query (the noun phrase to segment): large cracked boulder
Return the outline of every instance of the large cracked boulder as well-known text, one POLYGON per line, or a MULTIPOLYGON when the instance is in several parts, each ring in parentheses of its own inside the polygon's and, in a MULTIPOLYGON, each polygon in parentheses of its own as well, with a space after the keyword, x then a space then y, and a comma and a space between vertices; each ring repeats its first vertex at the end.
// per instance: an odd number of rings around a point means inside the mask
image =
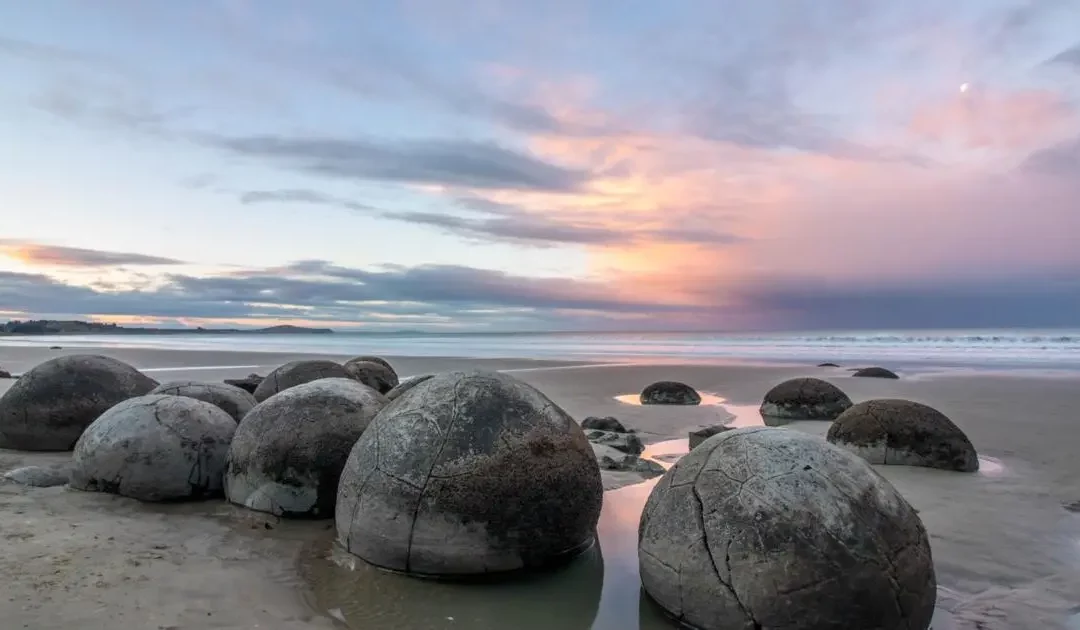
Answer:
POLYGON ((215 405, 189 397, 155 394, 127 400, 109 409, 90 425, 75 446, 69 486, 75 489, 110 493, 149 502, 210 498, 221 495, 226 454, 237 425, 231 417, 215 405))
POLYGON ((259 403, 274 395, 291 387, 323 378, 345 378, 350 377, 342 365, 328 360, 300 360, 284 364, 271 372, 259 383, 254 392, 254 397, 259 403))
POLYGON ((109 357, 94 355, 68 355, 45 361, 23 374, 0 399, 0 448, 34 451, 70 451, 85 429, 104 412, 117 403, 149 393, 158 383, 126 363, 109 357))
POLYGON ((701 397, 695 389, 681 382, 669 381, 659 381, 646 386, 640 394, 640 402, 644 405, 698 405, 701 401, 701 397))
POLYGON ((348 551, 374 565, 411 574, 460 577, 546 567, 567 561, 593 545, 602 499, 602 481, 593 450, 578 424, 564 411, 533 387, 506 374, 471 371, 441 373, 419 384, 383 409, 357 442, 341 475, 336 516, 338 540, 348 551))
POLYGON ((377 391, 381 394, 386 394, 400 383, 395 372, 384 364, 371 361, 360 361, 352 360, 343 366, 349 377, 377 391))
POLYGON ((160 385, 149 393, 154 394, 160 394, 184 396, 213 404, 227 413, 238 423, 257 403, 253 395, 241 388, 223 383, 187 381, 172 381, 160 385))
POLYGON ((825 380, 809 377, 787 380, 775 386, 766 393, 759 411, 763 416, 791 420, 833 420, 853 404, 850 399, 841 389, 825 380))
POLYGON ((388 402, 381 394, 362 384, 343 377, 317 380, 290 388, 257 405, 239 424, 228 453, 224 490, 229 501, 247 508, 280 516, 299 518, 329 518, 333 516, 341 472, 353 446, 375 416, 388 402))
POLYGON ((435 374, 426 374, 406 378, 400 381, 400 383, 384 395, 391 401, 395 400, 402 395, 421 383, 433 377, 435 374))
POLYGON ((853 372, 852 376, 857 377, 883 378, 886 379, 899 379, 899 376, 895 373, 885 368, 875 366, 857 369, 853 372))
POLYGON ((912 401, 893 399, 877 399, 858 403, 840 415, 829 429, 826 440, 861 456, 872 464, 918 466, 973 473, 980 468, 976 450, 964 432, 942 413, 932 407, 912 401))
POLYGON ((710 438, 675 464, 656 485, 644 508, 639 527, 639 563, 643 587, 650 597, 683 624, 703 630, 754 630, 760 628, 783 628, 787 630, 926 630, 930 625, 936 598, 936 578, 927 534, 914 508, 863 459, 806 433, 776 428, 746 428, 725 432, 710 438))

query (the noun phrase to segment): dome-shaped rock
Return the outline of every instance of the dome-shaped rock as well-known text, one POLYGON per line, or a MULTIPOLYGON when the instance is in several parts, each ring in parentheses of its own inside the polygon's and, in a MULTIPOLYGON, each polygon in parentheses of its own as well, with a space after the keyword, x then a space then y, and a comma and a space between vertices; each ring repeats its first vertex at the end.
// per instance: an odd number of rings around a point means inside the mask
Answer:
POLYGON ((349 376, 342 365, 328 360, 301 360, 285 364, 270 372, 254 391, 254 397, 258 402, 262 402, 271 396, 294 386, 324 378, 341 378, 349 376))
POLYGON ((416 386, 382 410, 352 449, 340 482, 336 515, 338 539, 347 550, 375 565, 412 574, 458 577, 543 567, 567 561, 592 545, 602 500, 602 481, 593 450, 576 421, 534 387, 505 374, 474 371, 441 373, 416 386))
POLYGON ((398 385, 398 377, 393 370, 380 363, 369 361, 350 361, 343 366, 349 377, 377 391, 381 394, 385 394, 398 385))
POLYGON ((651 384, 644 388, 640 395, 640 404, 651 405, 697 405, 701 403, 701 398, 697 391, 693 388, 683 383, 671 381, 659 381, 651 384))
POLYGON ((968 438, 950 419, 934 408, 912 401, 893 399, 880 399, 861 402, 853 406, 838 417, 827 433, 828 441, 856 453, 871 463, 918 466, 965 472, 976 472, 979 467, 977 452, 968 438))
POLYGON ((616 418, 611 416, 605 417, 599 417, 591 416, 585 418, 581 423, 582 430, 597 430, 618 433, 626 433, 628 432, 624 425, 616 418))
POLYGON ((23 374, 0 399, 0 447, 31 451, 70 451, 85 429, 107 409, 124 400, 149 393, 158 383, 127 364, 109 357, 93 355, 68 355, 45 361, 23 374))
POLYGON ((386 393, 386 397, 391 401, 395 400, 402 395, 421 383, 433 377, 433 374, 426 374, 406 378, 388 392, 386 393))
POLYGON ((642 513, 639 529, 639 562, 643 588, 657 603, 684 624, 704 630, 752 630, 756 628, 784 628, 788 630, 925 630, 930 625, 936 598, 936 580, 927 533, 915 511, 899 492, 862 459, 806 433, 778 428, 745 428, 714 435, 675 464, 655 486, 642 513))
POLYGON ((833 384, 820 379, 807 377, 791 379, 778 384, 766 393, 759 411, 763 416, 793 420, 833 420, 853 404, 845 393, 833 384))
POLYGON ((293 387, 258 404, 239 425, 228 452, 224 491, 229 501, 256 510, 289 517, 329 518, 333 516, 340 474, 352 447, 378 412, 389 402, 374 390, 351 379, 329 377, 293 387))
POLYGON ((237 425, 229 415, 213 404, 183 396, 156 394, 126 400, 109 409, 89 426, 74 448, 70 488, 111 493, 144 501, 168 501, 214 497, 221 494, 226 453, 237 425))
POLYGON ((350 363, 369 362, 380 364, 389 370, 397 377, 397 372, 390 363, 381 357, 368 355, 360 356, 351 359, 344 364, 347 367, 350 363))
POLYGON ((867 367, 858 369, 853 372, 852 376, 857 377, 886 378, 884 379, 899 379, 899 376, 895 373, 885 368, 879 367, 867 367))
POLYGON ((213 404, 229 414, 238 423, 257 403, 253 395, 242 389, 225 383, 186 381, 172 381, 160 385, 149 393, 154 394, 160 394, 184 396, 213 404))

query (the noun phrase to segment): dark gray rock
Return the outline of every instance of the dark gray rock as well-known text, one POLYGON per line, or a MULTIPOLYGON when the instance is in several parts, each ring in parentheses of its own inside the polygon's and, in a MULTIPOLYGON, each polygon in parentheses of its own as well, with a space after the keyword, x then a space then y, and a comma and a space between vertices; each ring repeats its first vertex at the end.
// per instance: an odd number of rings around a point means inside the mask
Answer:
POLYGON ((427 374, 410 377, 400 381, 398 385, 385 394, 388 400, 393 401, 409 390, 434 376, 433 374, 427 374))
POLYGON ((0 447, 30 451, 70 451, 87 426, 112 406, 130 398, 149 393, 158 383, 127 364, 109 357, 93 355, 68 355, 45 361, 22 375, 0 399, 0 447))
POLYGON ((392 373, 393 373, 396 380, 397 376, 397 372, 390 363, 381 357, 368 355, 352 358, 343 365, 347 366, 351 363, 368 362, 373 362, 381 365, 386 368, 392 373))
POLYGON ((265 377, 253 373, 242 379, 224 379, 224 383, 241 389, 249 393, 253 394, 259 385, 263 381, 265 377))
POLYGON ((640 402, 644 405, 698 405, 701 401, 700 395, 691 387, 683 383, 671 381, 659 381, 651 384, 644 388, 640 395, 640 402))
POLYGON ((71 463, 46 466, 27 466, 11 470, 3 475, 3 479, 11 482, 34 487, 53 487, 67 484, 71 473, 71 463))
POLYGON ((1 368, 0 369, 0 379, 11 379, 12 377, 11 373, 1 368))
POLYGON ((349 377, 377 391, 381 394, 386 394, 399 384, 398 377, 392 369, 380 363, 369 361, 358 361, 354 360, 344 364, 344 369, 349 377))
POLYGON ((637 435, 630 433, 617 433, 608 431, 590 430, 585 433, 590 442, 597 444, 602 444, 626 453, 637 455, 644 451, 645 446, 637 435))
POLYGON ((237 424, 228 414, 210 403, 183 396, 153 394, 127 400, 109 409, 90 425, 74 448, 70 488, 110 493, 150 502, 211 498, 221 495, 226 453, 237 424))
POLYGON ((760 413, 764 416, 792 420, 833 420, 852 405, 850 398, 836 386, 824 380, 813 378, 795 378, 780 383, 767 392, 760 408, 760 413))
POLYGON ((887 369, 880 367, 868 367, 858 369, 853 372, 852 376, 857 377, 866 377, 892 379, 899 379, 899 376, 895 373, 887 369))
POLYGON ((603 444, 592 443, 592 447, 598 464, 601 470, 638 473, 646 479, 662 475, 665 471, 664 467, 656 462, 638 457, 637 455, 624 452, 603 444))
POLYGON ((459 577, 545 567, 568 561, 593 544, 603 493, 599 469, 590 444, 576 422, 552 401, 531 386, 506 374, 473 371, 442 373, 421 382, 382 410, 354 446, 341 477, 336 512, 338 539, 347 550, 377 566, 413 574, 459 577))
POLYGON ((596 430, 620 433, 627 433, 627 430, 618 419, 610 416, 606 417, 594 417, 590 416, 585 418, 581 425, 584 430, 596 430))
POLYGON ((907 465, 975 473, 979 467, 977 452, 968 438, 949 418, 932 407, 911 401, 894 399, 877 399, 858 403, 840 415, 829 429, 826 440, 853 452, 874 464, 907 465))
POLYGON ((350 379, 332 378, 317 380, 291 388, 260 403, 240 423, 229 449, 225 479, 225 493, 229 501, 250 509, 293 518, 333 518, 340 475, 351 449, 375 416, 389 402, 372 388, 350 379))
POLYGON ((689 448, 693 449, 709 438, 726 431, 733 430, 733 428, 725 425, 715 425, 706 427, 689 432, 689 448))
POLYGON ((817 365, 817 367, 842 367, 837 364, 829 362, 825 362, 817 365))
POLYGON ((1075 513, 1080 513, 1080 500, 1075 501, 1063 503, 1063 508, 1067 511, 1075 513))
POLYGON ((812 435, 779 428, 745 428, 724 432, 682 458, 658 481, 645 506, 639 526, 639 563, 643 587, 650 597, 682 623, 703 630, 751 630, 762 628, 793 630, 924 630, 930 625, 936 598, 936 579, 927 533, 913 507, 865 461, 812 435))
POLYGON ((257 401, 261 402, 274 395, 291 387, 323 378, 345 378, 350 377, 342 365, 328 360, 301 360, 285 364, 272 371, 258 386, 253 394, 257 401))
POLYGON ((173 381, 159 385, 149 393, 154 394, 185 396, 213 404, 229 414, 238 423, 257 403, 253 395, 242 389, 228 384, 222 383, 187 381, 173 381))

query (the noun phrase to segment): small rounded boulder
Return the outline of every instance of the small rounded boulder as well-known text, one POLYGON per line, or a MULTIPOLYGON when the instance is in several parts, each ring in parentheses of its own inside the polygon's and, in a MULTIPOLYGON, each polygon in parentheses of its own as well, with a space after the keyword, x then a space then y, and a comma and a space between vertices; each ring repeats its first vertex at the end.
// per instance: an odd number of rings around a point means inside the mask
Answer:
POLYGON ((377 566, 410 574, 453 578, 540 568, 568 562, 593 544, 604 490, 593 449, 579 426, 567 413, 533 387, 506 374, 472 371, 441 373, 420 383, 382 410, 354 446, 340 480, 336 516, 338 540, 347 551, 377 566))
POLYGON ((386 394, 398 385, 398 378, 395 372, 384 364, 371 361, 358 361, 354 360, 346 363, 343 367, 350 378, 371 388, 382 394, 386 394))
POLYGON ((659 381, 651 384, 644 388, 640 395, 640 402, 644 405, 697 405, 701 403, 701 397, 695 389, 683 383, 671 381, 659 381))
POLYGON ((361 356, 355 357, 345 363, 346 366, 351 363, 368 362, 378 363, 389 370, 397 377, 397 372, 389 362, 381 357, 370 355, 365 355, 361 356))
POLYGON ((975 472, 980 468, 976 450, 964 432, 942 413, 931 407, 917 402, 895 399, 880 399, 861 402, 853 406, 838 417, 828 431, 827 440, 860 456, 872 464, 918 466, 965 472, 975 472))
POLYGON ((342 365, 328 360, 301 360, 284 364, 271 372, 262 380, 256 388, 253 395, 257 401, 261 402, 274 395, 291 387, 323 378, 345 378, 350 377, 342 365))
POLYGON ((844 392, 834 385, 821 379, 807 377, 787 380, 775 386, 767 392, 760 407, 760 412, 763 416, 793 420, 832 420, 852 406, 852 401, 844 392))
POLYGON ((109 409, 90 425, 75 446, 69 486, 78 490, 105 492, 149 502, 171 501, 217 497, 221 495, 225 458, 237 424, 228 414, 210 403, 182 396, 156 394, 129 399, 109 409))
POLYGON ((228 452, 225 480, 225 493, 230 502, 255 510, 292 518, 329 518, 333 516, 340 475, 353 446, 375 416, 389 401, 369 387, 347 378, 329 378, 298 385, 270 398, 256 406, 239 425, 228 452))
POLYGON ((857 377, 881 378, 888 379, 899 379, 898 375, 890 370, 880 367, 869 367, 857 369, 851 375, 857 377))
POLYGON ((752 630, 756 628, 784 628, 788 630, 848 630, 861 627, 879 630, 926 630, 931 622, 936 598, 936 579, 927 532, 913 507, 864 460, 817 437, 796 431, 768 427, 737 429, 712 436, 670 468, 649 495, 639 526, 639 563, 643 588, 654 601, 685 625, 703 630, 752 630))
POLYGON ((160 385, 149 393, 154 394, 160 394, 180 396, 185 396, 213 404, 229 414, 238 423, 257 403, 253 395, 241 388, 223 383, 187 381, 172 381, 160 385))
POLYGON ((109 357, 94 355, 68 355, 45 361, 23 374, 0 399, 0 447, 28 451, 70 451, 86 428, 103 413, 117 403, 150 392, 158 383, 124 362, 109 357))

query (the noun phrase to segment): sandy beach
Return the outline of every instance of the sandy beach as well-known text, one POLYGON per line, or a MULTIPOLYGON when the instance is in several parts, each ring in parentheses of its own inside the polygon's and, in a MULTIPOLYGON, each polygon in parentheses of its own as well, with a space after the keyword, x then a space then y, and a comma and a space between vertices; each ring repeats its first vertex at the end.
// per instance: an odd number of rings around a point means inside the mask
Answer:
MULTIPOLYGON (((288 522, 221 502, 157 506, 108 495, 0 483, 0 570, 7 576, 0 595, 0 614, 6 628, 320 628, 493 628, 509 622, 519 627, 622 629, 671 627, 656 611, 639 599, 635 546, 638 514, 652 483, 624 473, 605 473, 605 503, 596 558, 585 558, 565 573, 542 577, 536 583, 501 585, 491 592, 434 584, 378 573, 361 566, 351 570, 329 542, 333 522, 288 522), (570 598, 561 610, 551 610, 552 597, 570 598)), ((888 380, 852 378, 844 368, 662 365, 604 365, 534 360, 387 357, 402 376, 469 367, 508 371, 539 388, 580 421, 587 416, 614 416, 638 432, 656 455, 684 452, 687 431, 723 421, 739 424, 761 423, 755 412, 764 392, 783 379, 811 374, 838 384, 855 401, 888 396, 928 403, 951 417, 969 436, 982 457, 982 471, 970 474, 894 466, 877 467, 918 510, 930 534, 939 587, 937 630, 1076 628, 1070 617, 1080 612, 1080 513, 1066 507, 1080 501, 1080 464, 1076 457, 1080 379, 974 375, 888 380), (643 407, 616 400, 660 379, 680 380, 722 399, 719 405, 692 407, 643 407)), ((316 355, 112 349, 102 352, 128 362, 158 380, 217 380, 265 372, 287 361, 316 355)), ((17 374, 51 356, 80 350, 5 347, 0 350, 0 366, 17 374)), ((68 455, 0 451, 0 473, 24 465, 63 461, 68 455)), ((790 429, 825 434, 828 422, 789 424, 790 429)), ((0 379, 0 393, 14 381, 0 379)))

